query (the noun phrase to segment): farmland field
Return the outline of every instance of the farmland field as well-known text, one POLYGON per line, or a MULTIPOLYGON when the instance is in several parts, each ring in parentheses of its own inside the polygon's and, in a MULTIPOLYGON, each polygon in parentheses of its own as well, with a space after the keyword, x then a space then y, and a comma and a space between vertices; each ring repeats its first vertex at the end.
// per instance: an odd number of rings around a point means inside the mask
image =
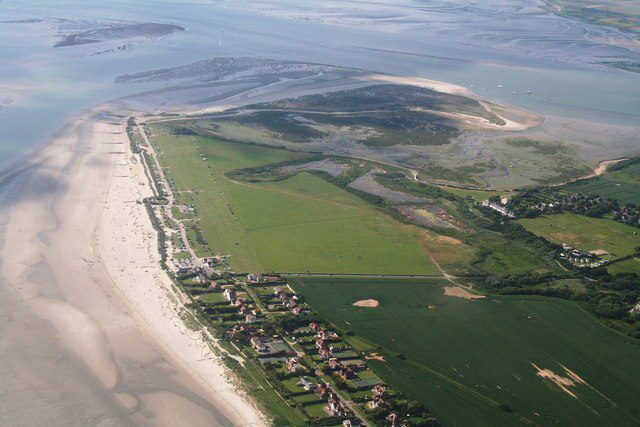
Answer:
POLYGON ((187 203, 195 206, 203 236, 209 247, 199 249, 198 254, 203 256, 213 253, 231 254, 231 265, 237 271, 278 271, 301 272, 434 274, 439 272, 430 261, 424 246, 424 230, 401 223, 378 211, 363 200, 313 174, 301 173, 285 180, 266 183, 250 183, 231 180, 223 175, 227 171, 294 159, 298 154, 283 150, 227 142, 199 136, 183 136, 171 134, 165 126, 151 126, 154 144, 159 148, 161 161, 167 170, 182 203, 187 203))
POLYGON ((291 282, 295 289, 303 293, 311 306, 338 327, 353 333, 346 339, 358 350, 383 354, 384 361, 371 359, 367 361, 382 378, 411 398, 421 400, 444 425, 468 425, 472 419, 474 425, 515 425, 528 424, 551 425, 637 425, 640 421, 640 345, 605 327, 573 302, 543 297, 490 296, 484 299, 469 300, 444 296, 439 281, 292 278, 291 282), (362 299, 377 299, 381 305, 377 308, 354 307, 352 303, 362 299), (553 382, 553 378, 564 382, 564 388, 553 382))
POLYGON ((564 242, 575 246, 583 250, 593 250, 602 249, 608 252, 611 256, 616 258, 630 255, 634 253, 636 247, 640 246, 640 236, 637 228, 605 218, 593 218, 570 213, 544 216, 532 219, 522 219, 518 221, 528 230, 553 242, 560 244, 564 242))
POLYGON ((618 169, 614 167, 609 171, 605 172, 602 176, 586 180, 577 181, 562 188, 570 193, 581 193, 587 195, 598 195, 605 198, 610 198, 617 199, 623 205, 629 203, 640 204, 640 162, 618 169))

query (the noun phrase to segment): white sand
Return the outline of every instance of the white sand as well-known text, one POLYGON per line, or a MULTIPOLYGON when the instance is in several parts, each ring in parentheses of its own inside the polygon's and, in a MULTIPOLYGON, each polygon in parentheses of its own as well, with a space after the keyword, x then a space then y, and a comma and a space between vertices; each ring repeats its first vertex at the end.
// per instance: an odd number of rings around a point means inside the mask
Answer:
POLYGON ((257 425, 262 424, 260 415, 254 407, 236 391, 232 383, 226 378, 225 369, 204 340, 201 333, 187 328, 180 318, 182 297, 173 289, 171 281, 165 272, 159 267, 160 257, 157 248, 157 237, 144 206, 135 202, 154 195, 150 187, 139 183, 148 183, 140 161, 132 164, 131 159, 136 156, 128 153, 117 156, 114 172, 100 230, 100 252, 109 273, 123 293, 167 348, 174 353, 191 373, 209 388, 213 399, 228 417, 235 420, 237 425, 257 425))
POLYGON ((138 185, 144 178, 140 166, 129 165, 130 153, 123 126, 97 121, 93 112, 73 120, 56 139, 32 160, 34 167, 22 181, 20 194, 8 215, 2 251, 2 280, 14 302, 2 309, 16 318, 4 331, 13 337, 12 346, 0 345, 3 366, 11 375, 2 408, 8 411, 6 421, 39 425, 227 425, 264 425, 260 413, 226 380, 221 363, 209 354, 203 342, 180 321, 167 276, 159 269, 155 235, 143 206, 134 200, 149 194, 148 186, 138 185))

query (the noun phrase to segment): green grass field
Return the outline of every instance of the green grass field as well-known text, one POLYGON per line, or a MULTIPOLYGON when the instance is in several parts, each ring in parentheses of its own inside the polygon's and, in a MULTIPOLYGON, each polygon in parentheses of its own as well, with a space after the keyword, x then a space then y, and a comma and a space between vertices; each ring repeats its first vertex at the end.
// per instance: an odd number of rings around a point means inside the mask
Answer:
POLYGON ((613 274, 620 273, 633 273, 640 274, 640 259, 636 258, 632 258, 611 264, 607 269, 609 273, 613 274))
POLYGON ((327 279, 296 279, 290 281, 317 312, 340 328, 353 332, 357 348, 365 350, 368 341, 370 348, 385 355, 385 361, 367 360, 375 371, 391 385, 411 398, 421 400, 444 425, 633 425, 640 423, 640 345, 604 326, 573 302, 549 298, 504 296, 473 300, 444 296, 439 281, 327 279), (563 378, 567 383, 565 391, 549 379, 541 378, 533 364, 563 378), (352 306, 354 301, 371 298, 379 300, 379 308, 360 308, 352 306), (515 413, 503 412, 498 405, 508 405, 515 413))
POLYGON ((518 221, 528 230, 553 242, 560 244, 564 242, 575 246, 583 250, 592 250, 603 249, 616 258, 630 255, 634 253, 636 247, 640 246, 640 235, 637 228, 605 218, 592 218, 570 213, 563 213, 555 215, 543 216, 532 219, 522 219, 518 221))
POLYGON ((581 193, 587 195, 598 195, 605 198, 610 198, 617 199, 621 205, 629 203, 640 204, 640 163, 630 165, 620 169, 615 169, 607 172, 599 177, 575 182, 563 187, 563 190, 569 193, 581 193))
POLYGON ((237 271, 263 271, 360 273, 438 274, 420 243, 423 238, 423 231, 416 227, 403 224, 380 212, 361 199, 315 175, 303 173, 282 181, 263 183, 234 182, 223 175, 226 171, 294 159, 297 155, 290 151, 219 141, 212 138, 172 135, 165 126, 152 125, 153 141, 161 152, 160 159, 183 200, 195 206, 203 236, 210 249, 198 248, 199 255, 207 255, 207 252, 231 254, 231 265, 237 271))

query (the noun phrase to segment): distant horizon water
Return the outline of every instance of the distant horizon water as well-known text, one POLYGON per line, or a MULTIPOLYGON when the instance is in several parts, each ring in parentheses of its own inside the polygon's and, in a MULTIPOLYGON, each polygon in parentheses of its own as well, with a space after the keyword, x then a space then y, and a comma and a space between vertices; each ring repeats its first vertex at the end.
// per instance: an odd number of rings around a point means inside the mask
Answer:
MULTIPOLYGON (((517 1, 510 12, 511 24, 501 24, 501 32, 491 32, 488 27, 495 22, 480 10, 461 10, 459 19, 446 6, 452 2, 441 1, 442 8, 430 14, 416 13, 393 29, 378 26, 373 18, 364 16, 358 25, 345 21, 339 25, 316 18, 305 20, 201 1, 171 2, 140 1, 135 4, 120 0, 113 2, 107 11, 99 2, 88 0, 69 3, 18 0, 0 3, 0 60, 3 64, 0 74, 0 155, 0 171, 26 153, 46 142, 70 117, 91 107, 145 89, 141 86, 114 83, 114 79, 121 74, 178 66, 219 56, 252 56, 323 63, 444 81, 465 86, 484 98, 503 102, 543 114, 640 127, 640 74, 587 64, 578 59, 581 55, 595 58, 620 57, 640 58, 640 49, 623 49, 619 46, 598 45, 584 37, 593 27, 548 14, 525 14, 522 6, 533 2, 517 1), (161 22, 185 27, 186 31, 149 39, 114 40, 59 48, 52 47, 65 34, 110 22, 161 22), (477 46, 470 45, 472 34, 461 35, 451 31, 444 12, 469 32, 476 32, 477 46), (565 28, 565 36, 539 41, 546 31, 554 27, 565 28), (47 22, 14 23, 15 21, 43 19, 47 22), (526 32, 521 25, 530 25, 526 32)), ((410 15, 422 4, 417 1, 407 1, 410 15)))

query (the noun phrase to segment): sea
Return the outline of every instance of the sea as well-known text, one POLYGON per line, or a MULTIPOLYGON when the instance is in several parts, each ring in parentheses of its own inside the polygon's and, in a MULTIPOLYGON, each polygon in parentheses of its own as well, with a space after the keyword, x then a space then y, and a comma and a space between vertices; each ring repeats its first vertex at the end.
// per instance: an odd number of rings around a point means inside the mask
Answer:
POLYGON ((624 60, 640 61, 640 43, 628 34, 556 16, 543 1, 529 0, 471 2, 447 0, 300 1, 242 1, 112 0, 108 2, 97 0, 1 0, 0 11, 0 170, 10 167, 49 140, 69 117, 94 105, 139 91, 143 88, 113 81, 120 74, 172 67, 221 56, 246 56, 315 62, 439 80, 464 86, 485 97, 539 113, 640 127, 640 74, 610 68, 602 63, 624 60), (52 47, 67 33, 117 22, 148 22, 180 25, 185 31, 156 38, 116 40, 56 48, 52 47))

